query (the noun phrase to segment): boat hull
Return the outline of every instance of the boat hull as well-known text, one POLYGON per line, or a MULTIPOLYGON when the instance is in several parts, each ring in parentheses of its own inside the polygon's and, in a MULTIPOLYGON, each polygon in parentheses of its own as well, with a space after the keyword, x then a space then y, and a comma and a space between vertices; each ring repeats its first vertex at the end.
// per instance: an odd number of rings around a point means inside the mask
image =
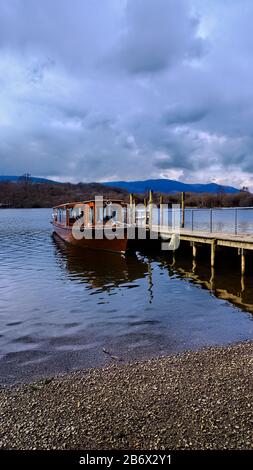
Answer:
POLYGON ((111 240, 107 239, 103 232, 102 234, 103 238, 102 237, 98 239, 93 236, 91 239, 84 238, 84 237, 79 240, 74 237, 72 232, 72 228, 68 227, 63 227, 53 223, 54 228, 53 229, 55 234, 59 236, 63 240, 67 243, 81 248, 88 249, 101 250, 120 253, 125 253, 127 249, 128 241, 125 233, 122 239, 115 238, 111 240))

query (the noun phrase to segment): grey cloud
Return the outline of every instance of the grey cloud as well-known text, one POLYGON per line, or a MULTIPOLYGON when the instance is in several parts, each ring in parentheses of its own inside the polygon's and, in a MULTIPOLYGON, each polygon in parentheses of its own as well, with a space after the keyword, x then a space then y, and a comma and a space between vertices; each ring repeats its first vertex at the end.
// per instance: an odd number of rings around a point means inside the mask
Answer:
POLYGON ((162 118, 164 123, 169 125, 178 124, 187 124, 194 123, 200 121, 205 117, 206 117, 208 113, 208 109, 201 108, 197 107, 194 110, 194 105, 193 105, 187 109, 182 103, 176 106, 172 106, 169 110, 165 112, 163 118, 162 118))
POLYGON ((108 44, 114 36, 113 22, 117 13, 117 9, 113 7, 113 1, 107 0, 71 0, 45 0, 41 1, 27 0, 2 0, 0 8, 0 47, 10 50, 15 50, 23 56, 47 57, 48 60, 58 62, 75 71, 89 70, 103 55, 108 44), (107 41, 103 41, 106 35, 107 41))
POLYGON ((126 9, 125 30, 121 37, 118 52, 118 59, 121 64, 128 72, 133 74, 152 73, 160 71, 178 62, 183 59, 199 56, 204 52, 203 41, 196 35, 198 23, 190 14, 187 1, 181 0, 139 0, 128 0, 126 9))
POLYGON ((233 184, 244 182, 253 188, 253 168, 252 159, 253 141, 252 36, 250 19, 253 13, 252 1, 243 0, 243 9, 238 3, 212 0, 86 0, 0 0, 0 174, 23 173, 27 171, 35 175, 82 181, 114 179, 138 179, 161 176, 176 171, 187 180, 206 181, 214 178, 233 184))

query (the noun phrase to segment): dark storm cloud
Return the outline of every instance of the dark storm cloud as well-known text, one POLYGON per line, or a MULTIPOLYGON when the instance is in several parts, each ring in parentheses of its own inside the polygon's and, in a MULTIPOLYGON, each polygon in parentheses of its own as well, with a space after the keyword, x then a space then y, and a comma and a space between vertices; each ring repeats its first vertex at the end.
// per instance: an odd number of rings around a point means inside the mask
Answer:
POLYGON ((33 174, 77 181, 84 180, 129 179, 168 176, 187 180, 205 181, 215 179, 223 183, 253 186, 253 139, 252 124, 253 116, 252 59, 253 46, 251 20, 253 13, 252 1, 195 0, 71 0, 0 0, 0 174, 19 174, 27 171, 33 174))

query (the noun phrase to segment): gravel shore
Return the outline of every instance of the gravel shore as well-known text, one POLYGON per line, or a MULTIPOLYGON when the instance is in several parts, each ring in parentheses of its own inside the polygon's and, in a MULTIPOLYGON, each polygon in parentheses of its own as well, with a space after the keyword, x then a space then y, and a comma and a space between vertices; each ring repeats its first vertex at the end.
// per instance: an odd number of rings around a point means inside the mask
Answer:
POLYGON ((74 373, 22 386, 0 389, 0 407, 1 411, 0 434, 0 448, 7 449, 165 449, 253 449, 253 341, 222 348, 209 348, 204 350, 123 365, 111 365, 105 368, 74 373))

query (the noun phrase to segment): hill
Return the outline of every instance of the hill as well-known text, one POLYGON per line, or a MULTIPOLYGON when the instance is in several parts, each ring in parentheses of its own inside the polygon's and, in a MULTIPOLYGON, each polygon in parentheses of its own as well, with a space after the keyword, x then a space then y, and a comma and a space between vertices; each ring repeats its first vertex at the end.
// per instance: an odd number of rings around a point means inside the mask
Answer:
POLYGON ((239 190, 233 187, 227 186, 222 186, 215 183, 201 184, 190 184, 168 179, 149 179, 151 180, 137 181, 132 181, 128 182, 124 181, 107 182, 103 183, 104 185, 125 190, 131 193, 135 193, 139 194, 147 192, 149 190, 153 190, 154 192, 165 193, 165 194, 181 192, 199 193, 203 193, 216 194, 221 192, 229 194, 235 194, 239 192, 239 190))
POLYGON ((23 179, 28 178, 29 178, 29 181, 33 183, 56 183, 56 182, 45 178, 33 177, 29 175, 16 176, 10 175, 0 175, 0 182, 18 182, 23 179))

